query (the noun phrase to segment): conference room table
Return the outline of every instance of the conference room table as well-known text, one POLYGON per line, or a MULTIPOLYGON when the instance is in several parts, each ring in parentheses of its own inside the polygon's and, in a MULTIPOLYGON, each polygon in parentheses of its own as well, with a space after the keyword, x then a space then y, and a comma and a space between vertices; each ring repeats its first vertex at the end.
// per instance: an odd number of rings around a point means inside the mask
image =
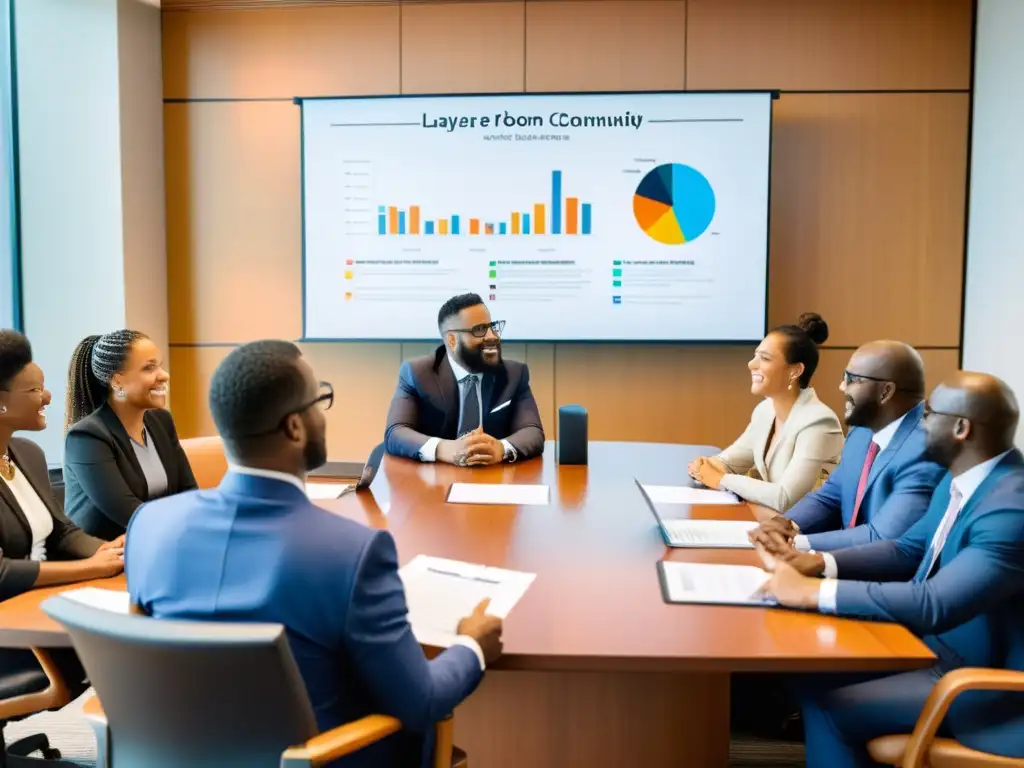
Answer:
MULTIPOLYGON (((753 550, 668 549, 636 484, 687 485, 686 464, 696 456, 713 452, 711 447, 647 443, 591 442, 587 466, 559 466, 554 443, 548 442, 543 458, 489 468, 460 468, 387 457, 369 491, 319 503, 338 514, 393 534, 403 564, 420 553, 537 574, 534 582, 504 622, 504 656, 491 667, 477 691, 456 710, 456 743, 468 752, 473 765, 495 768, 574 766, 679 765, 724 766, 728 764, 730 674, 741 672, 774 672, 791 676, 830 672, 893 672, 929 666, 935 658, 908 630, 894 624, 859 621, 779 608, 665 604, 655 566, 660 560, 759 565, 753 550), (551 489, 547 506, 452 505, 445 500, 452 482, 543 484, 551 489)), ((70 645, 67 634, 38 609, 42 600, 68 586, 34 590, 0 604, 0 647, 57 647, 70 645)), ((693 505, 688 513, 696 519, 754 519, 750 505, 693 505)), ((91 583, 123 590, 123 577, 91 583)))

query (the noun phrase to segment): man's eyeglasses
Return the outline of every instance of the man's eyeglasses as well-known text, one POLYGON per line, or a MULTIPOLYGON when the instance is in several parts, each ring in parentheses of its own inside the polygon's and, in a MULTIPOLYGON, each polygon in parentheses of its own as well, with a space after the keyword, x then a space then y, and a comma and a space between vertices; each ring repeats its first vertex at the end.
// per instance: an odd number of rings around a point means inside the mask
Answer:
POLYGON ((263 432, 255 433, 245 436, 250 438, 264 436, 283 429, 285 422, 289 416, 302 413, 315 406, 319 406, 320 410, 327 411, 332 407, 334 399, 334 393, 333 386, 328 382, 321 381, 319 384, 319 393, 317 397, 298 408, 290 411, 282 416, 276 426, 263 432))
POLYGON ((487 334, 487 330, 492 330, 496 336, 500 337, 506 321, 500 320, 489 323, 483 323, 475 325, 469 328, 462 328, 450 329, 454 332, 463 332, 468 333, 477 338, 484 338, 487 334))
POLYGON ((916 395, 923 396, 923 393, 913 390, 903 388, 896 386, 895 382, 890 379, 888 379, 853 373, 848 370, 844 370, 842 376, 843 384, 847 386, 858 382, 867 381, 879 383, 890 383, 894 385, 897 391, 916 395))

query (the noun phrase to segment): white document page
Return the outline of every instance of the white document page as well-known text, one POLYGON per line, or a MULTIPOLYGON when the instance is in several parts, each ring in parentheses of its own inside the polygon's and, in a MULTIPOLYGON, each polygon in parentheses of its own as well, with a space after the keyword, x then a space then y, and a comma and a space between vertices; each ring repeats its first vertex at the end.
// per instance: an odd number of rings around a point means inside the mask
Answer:
POLYGON ((663 583, 667 600, 673 602, 748 605, 775 604, 773 598, 756 595, 757 591, 766 583, 770 575, 765 571, 755 566, 663 562, 659 564, 663 574, 663 583))
POLYGON ((662 520, 672 544, 689 547, 720 548, 754 548, 748 537, 749 532, 758 526, 757 521, 729 521, 694 519, 662 520))
POLYGON ((511 505, 548 505, 550 498, 549 486, 544 485, 459 483, 453 483, 447 499, 448 503, 511 505))
POLYGON ((62 596, 93 607, 117 613, 128 614, 130 605, 128 592, 90 587, 84 587, 67 591, 61 592, 62 596))
POLYGON ((471 614, 478 604, 489 597, 491 601, 486 613, 504 619, 524 594, 535 578, 535 574, 494 568, 458 561, 419 555, 398 571, 405 589, 409 620, 418 641, 422 644, 440 647, 449 647, 457 636, 457 627, 460 620, 471 614))
POLYGON ((337 483, 323 483, 307 482, 305 486, 307 495, 312 500, 325 500, 336 499, 340 497, 344 491, 354 486, 337 483))
POLYGON ((653 504, 667 504, 690 505, 704 504, 729 505, 740 503, 740 499, 732 493, 726 491, 680 486, 652 485, 643 485, 644 490, 653 504))

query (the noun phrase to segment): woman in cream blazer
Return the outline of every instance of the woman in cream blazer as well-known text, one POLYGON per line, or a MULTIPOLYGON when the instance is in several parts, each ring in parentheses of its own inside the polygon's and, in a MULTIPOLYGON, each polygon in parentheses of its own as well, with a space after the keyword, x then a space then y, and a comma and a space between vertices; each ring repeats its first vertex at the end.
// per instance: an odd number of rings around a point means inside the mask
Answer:
POLYGON ((752 393, 766 398, 754 409, 749 425, 734 443, 715 457, 698 458, 689 467, 690 475, 707 486, 731 491, 747 501, 765 506, 783 513, 825 478, 838 464, 844 441, 841 425, 835 413, 819 400, 809 384, 818 363, 818 345, 828 338, 827 326, 817 314, 804 314, 796 326, 782 326, 771 331, 758 347, 748 366, 751 373, 752 393))

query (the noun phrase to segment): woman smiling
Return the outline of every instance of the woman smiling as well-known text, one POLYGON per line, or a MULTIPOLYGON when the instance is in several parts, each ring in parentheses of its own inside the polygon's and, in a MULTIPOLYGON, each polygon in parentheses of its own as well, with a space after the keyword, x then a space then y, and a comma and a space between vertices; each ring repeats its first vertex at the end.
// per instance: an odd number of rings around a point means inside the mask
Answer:
POLYGON ((844 441, 841 425, 835 413, 818 399, 810 383, 819 359, 818 346, 828 338, 828 326, 818 314, 808 313, 801 316, 797 325, 786 325, 775 328, 761 342, 748 366, 751 378, 751 393, 765 398, 753 411, 750 424, 736 442, 716 457, 700 457, 689 465, 689 474, 706 486, 728 490, 748 501, 784 512, 811 490, 838 464, 844 441))
POLYGON ((172 417, 165 407, 169 379, 157 347, 146 335, 136 331, 122 330, 99 336, 89 336, 76 347, 68 373, 65 458, 66 507, 70 518, 90 534, 108 540, 123 534, 134 511, 145 501, 197 488, 190 465, 180 445, 172 417))

